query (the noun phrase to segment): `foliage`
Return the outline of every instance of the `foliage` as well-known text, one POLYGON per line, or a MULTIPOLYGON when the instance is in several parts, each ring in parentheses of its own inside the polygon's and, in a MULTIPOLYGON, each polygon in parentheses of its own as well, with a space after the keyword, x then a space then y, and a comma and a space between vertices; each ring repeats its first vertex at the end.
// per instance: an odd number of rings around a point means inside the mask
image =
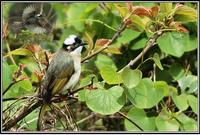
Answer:
MULTIPOLYGON (((52 3, 52 6, 55 10, 57 14, 57 20, 54 33, 37 35, 27 30, 22 30, 19 34, 15 35, 8 29, 7 24, 8 13, 10 5, 7 3, 2 4, 4 12, 3 17, 3 72, 3 99, 16 99, 9 101, 3 101, 3 107, 4 111, 9 105, 16 109, 24 106, 23 102, 15 102, 15 100, 20 100, 27 101, 19 98, 23 97, 35 95, 37 88, 45 75, 45 70, 54 53, 60 48, 65 38, 72 34, 79 34, 88 44, 85 50, 82 54, 82 59, 92 54, 96 51, 107 45, 111 41, 113 36, 118 30, 121 24, 125 24, 126 28, 117 39, 100 53, 96 54, 90 59, 82 63, 82 71, 79 84, 76 88, 81 89, 71 96, 78 100, 69 106, 75 117, 80 130, 131 131, 140 131, 139 127, 145 131, 197 131, 198 104, 197 65, 197 3, 154 3, 134 2, 132 3, 52 3), (159 31, 163 32, 147 52, 144 51, 153 35, 159 31), (126 67, 129 62, 137 57, 142 52, 144 52, 138 61, 129 67, 126 67), (94 113, 96 117, 90 117, 91 121, 86 119, 89 116, 93 116, 94 113), (125 114, 126 118, 119 114, 119 112, 125 114), (16 103, 15 108, 10 104, 16 103), (59 38, 56 40, 57 33, 59 38)), ((37 120, 39 109, 37 109, 16 124, 14 130, 36 131, 37 120)), ((8 109, 3 113, 4 117, 9 116, 14 109, 8 109)), ((65 130, 60 123, 55 125, 57 130, 65 130)), ((65 121, 61 118, 60 121, 65 121)))

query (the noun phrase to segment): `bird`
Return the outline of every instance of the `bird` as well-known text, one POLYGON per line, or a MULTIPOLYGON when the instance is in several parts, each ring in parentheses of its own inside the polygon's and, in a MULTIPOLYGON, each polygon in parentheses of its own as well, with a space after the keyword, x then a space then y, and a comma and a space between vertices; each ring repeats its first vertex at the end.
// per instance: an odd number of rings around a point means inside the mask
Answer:
POLYGON ((52 32, 53 26, 57 18, 56 12, 55 11, 50 4, 46 3, 16 3, 12 5, 9 12, 9 24, 10 28, 13 33, 19 33, 21 30, 26 29, 32 32, 37 34, 48 33, 52 32))
MULTIPOLYGON (((41 93, 41 97, 43 100, 43 104, 44 104, 41 108, 39 116, 39 120, 40 119, 42 115, 46 105, 50 104, 52 97, 56 94, 62 94, 60 95, 66 94, 75 87, 79 80, 79 79, 81 72, 81 52, 83 48, 83 46, 87 44, 81 40, 78 36, 74 35, 70 35, 69 37, 65 39, 63 44, 61 48, 56 52, 51 61, 49 64, 48 68, 45 75, 40 88, 41 93)), ((39 129, 40 124, 39 126, 38 124, 38 129, 39 129)), ((39 124, 40 122, 37 123, 39 124)))

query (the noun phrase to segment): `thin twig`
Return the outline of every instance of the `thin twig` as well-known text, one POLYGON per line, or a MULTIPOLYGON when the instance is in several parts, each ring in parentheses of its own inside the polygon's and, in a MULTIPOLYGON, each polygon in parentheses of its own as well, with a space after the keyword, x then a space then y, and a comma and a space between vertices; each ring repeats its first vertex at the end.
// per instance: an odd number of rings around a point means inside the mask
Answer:
POLYGON ((3 95, 15 84, 23 80, 22 78, 22 80, 14 81, 11 82, 7 88, 3 91, 3 95))
POLYGON ((85 61, 89 59, 98 54, 104 50, 108 48, 108 46, 112 44, 120 35, 125 29, 126 28, 126 24, 124 23, 122 23, 119 29, 114 35, 110 41, 108 42, 102 47, 98 50, 88 56, 87 56, 84 58, 83 58, 81 62, 83 63, 85 61))
POLYGON ((124 114, 121 112, 116 112, 119 114, 129 121, 133 124, 139 129, 142 131, 144 131, 142 128, 129 118, 124 114))

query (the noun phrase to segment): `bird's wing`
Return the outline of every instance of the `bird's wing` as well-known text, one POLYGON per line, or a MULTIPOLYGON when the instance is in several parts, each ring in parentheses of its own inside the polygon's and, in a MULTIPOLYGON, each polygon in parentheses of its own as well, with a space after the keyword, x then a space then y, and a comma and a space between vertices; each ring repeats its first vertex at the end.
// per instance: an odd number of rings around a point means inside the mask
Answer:
POLYGON ((52 60, 49 65, 47 72, 45 76, 44 83, 44 88, 45 88, 47 92, 46 95, 50 97, 49 98, 51 97, 60 91, 65 86, 72 75, 74 71, 74 64, 73 60, 69 54, 65 52, 59 51, 52 60))

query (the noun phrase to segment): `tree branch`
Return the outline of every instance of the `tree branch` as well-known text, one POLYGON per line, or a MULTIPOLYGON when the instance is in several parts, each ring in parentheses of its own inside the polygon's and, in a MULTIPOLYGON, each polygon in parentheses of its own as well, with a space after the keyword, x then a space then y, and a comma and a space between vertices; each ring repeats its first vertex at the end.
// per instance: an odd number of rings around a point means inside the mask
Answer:
POLYGON ((116 33, 114 35, 110 41, 108 42, 101 48, 95 52, 91 54, 90 55, 85 57, 86 58, 83 58, 81 62, 83 63, 85 61, 89 59, 98 54, 104 50, 108 48, 108 46, 112 44, 120 35, 125 29, 126 27, 126 23, 122 23, 120 27, 116 33))
POLYGON ((35 103, 29 102, 31 103, 27 104, 28 105, 24 107, 19 111, 18 115, 13 117, 5 123, 3 123, 3 131, 7 131, 8 130, 12 127, 16 125, 17 123, 18 122, 25 117, 30 113, 40 106, 41 105, 41 101, 40 103, 38 99, 35 103))
POLYGON ((122 72, 123 70, 124 69, 128 67, 129 67, 133 66, 136 62, 142 58, 145 53, 146 55, 146 52, 156 44, 156 41, 158 38, 159 37, 163 34, 163 31, 158 31, 152 35, 148 41, 147 40, 146 46, 143 50, 141 53, 140 51, 140 53, 137 57, 132 60, 123 68, 118 72, 122 72))

